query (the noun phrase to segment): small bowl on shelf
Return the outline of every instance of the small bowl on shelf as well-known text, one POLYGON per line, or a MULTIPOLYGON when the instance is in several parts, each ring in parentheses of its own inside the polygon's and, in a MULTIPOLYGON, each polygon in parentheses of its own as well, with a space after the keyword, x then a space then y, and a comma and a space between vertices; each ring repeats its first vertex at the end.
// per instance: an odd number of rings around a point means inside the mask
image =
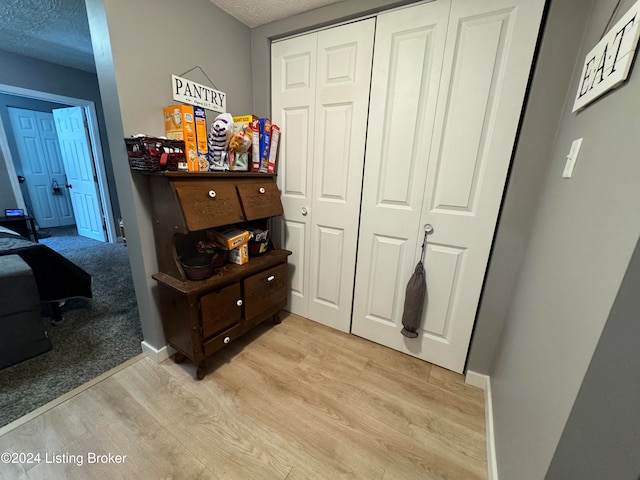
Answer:
POLYGON ((186 277, 190 280, 195 280, 195 281, 207 279, 213 274, 214 268, 214 262, 218 254, 208 255, 204 254, 202 255, 198 255, 181 257, 180 261, 186 277))

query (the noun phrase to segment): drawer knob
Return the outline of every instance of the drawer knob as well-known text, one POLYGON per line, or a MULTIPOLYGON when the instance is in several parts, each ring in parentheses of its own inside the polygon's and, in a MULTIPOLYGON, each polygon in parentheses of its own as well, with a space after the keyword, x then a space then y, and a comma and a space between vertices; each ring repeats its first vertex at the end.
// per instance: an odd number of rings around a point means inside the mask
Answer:
POLYGON ((216 196, 216 192, 214 190, 210 190, 208 193, 209 197, 211 198, 215 198, 216 196))
POLYGON ((225 337, 223 341, 225 343, 223 344, 228 344, 230 341, 230 337, 226 336, 228 337, 225 337))
POLYGON ((239 307, 243 305, 243 302, 240 298, 236 303, 239 307))
POLYGON ((275 275, 272 275, 268 277, 267 280, 269 282, 273 281, 275 279, 275 275))
POLYGON ((266 190, 265 189, 264 187, 260 187, 259 189, 259 193, 262 194, 264 194, 266 190))

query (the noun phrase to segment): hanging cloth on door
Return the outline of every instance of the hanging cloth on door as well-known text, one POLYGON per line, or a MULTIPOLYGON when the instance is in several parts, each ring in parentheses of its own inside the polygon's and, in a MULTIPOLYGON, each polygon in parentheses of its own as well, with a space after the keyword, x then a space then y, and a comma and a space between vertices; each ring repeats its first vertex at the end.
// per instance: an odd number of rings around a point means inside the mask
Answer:
POLYGON ((427 241, 427 237, 430 231, 425 229, 425 234, 422 246, 422 251, 420 259, 407 285, 406 290, 403 315, 402 320, 403 327, 401 331, 402 335, 409 338, 416 338, 418 335, 417 330, 419 329, 422 315, 423 306, 425 305, 426 291, 426 273, 423 266, 423 262, 427 241))

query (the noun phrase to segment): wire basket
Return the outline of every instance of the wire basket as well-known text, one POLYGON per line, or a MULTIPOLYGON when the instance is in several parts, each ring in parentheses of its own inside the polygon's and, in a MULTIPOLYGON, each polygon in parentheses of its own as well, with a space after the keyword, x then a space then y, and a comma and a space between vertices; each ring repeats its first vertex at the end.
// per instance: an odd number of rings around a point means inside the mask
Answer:
POLYGON ((169 170, 174 171, 178 170, 178 164, 186 162, 184 151, 185 147, 185 141, 144 136, 134 137, 125 138, 130 167, 132 170, 155 171, 169 170))

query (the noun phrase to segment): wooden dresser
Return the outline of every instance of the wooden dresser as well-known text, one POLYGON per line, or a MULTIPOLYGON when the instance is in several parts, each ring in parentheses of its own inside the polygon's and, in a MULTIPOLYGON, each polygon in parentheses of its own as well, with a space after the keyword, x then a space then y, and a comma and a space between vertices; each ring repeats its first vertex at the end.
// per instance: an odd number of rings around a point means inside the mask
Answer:
POLYGON ((275 175, 247 173, 192 173, 166 172, 146 175, 150 188, 154 233, 159 271, 152 276, 158 283, 158 293, 165 336, 169 344, 178 352, 175 359, 178 363, 188 357, 197 367, 196 378, 203 379, 206 359, 264 320, 271 318, 275 323, 279 323, 279 312, 287 303, 288 275, 287 257, 292 253, 270 245, 268 252, 251 258, 246 265, 227 264, 215 270, 210 278, 198 281, 187 280, 179 259, 182 250, 204 235, 206 229, 251 221, 270 226, 270 218, 284 213, 279 192, 275 183, 275 175))

